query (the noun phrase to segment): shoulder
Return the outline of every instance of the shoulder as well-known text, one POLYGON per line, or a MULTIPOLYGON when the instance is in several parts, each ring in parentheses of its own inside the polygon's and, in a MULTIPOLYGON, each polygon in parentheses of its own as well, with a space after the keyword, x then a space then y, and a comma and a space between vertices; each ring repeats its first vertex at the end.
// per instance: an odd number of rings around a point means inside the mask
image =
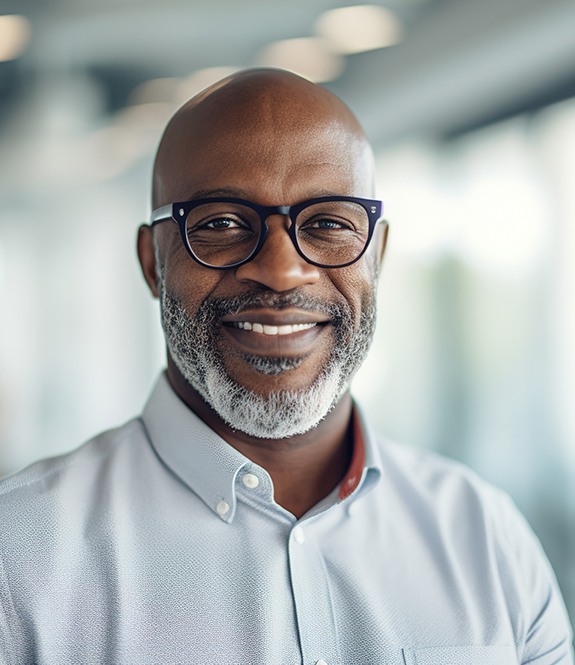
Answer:
POLYGON ((483 593, 490 583, 505 600, 515 634, 523 636, 525 659, 548 648, 554 654, 568 651, 566 637, 571 635, 566 612, 554 574, 540 543, 523 516, 507 493, 485 481, 465 465, 432 452, 393 442, 376 436, 373 440, 381 460, 383 501, 393 505, 394 520, 399 514, 404 524, 413 523, 425 536, 425 541, 448 559, 450 569, 464 570, 467 578, 477 580, 477 589, 483 593))
POLYGON ((78 487, 89 482, 91 478, 101 473, 103 468, 111 464, 115 458, 119 461, 130 456, 134 446, 139 446, 147 440, 143 424, 140 419, 135 419, 122 426, 102 433, 69 453, 39 461, 12 475, 0 480, 0 512, 15 504, 21 511, 25 506, 23 499, 32 500, 36 497, 48 497, 74 483, 78 487), (82 483, 77 483, 80 478, 82 483))
POLYGON ((118 485, 125 485, 125 479, 146 455, 147 437, 141 420, 134 420, 121 427, 103 433, 71 452, 60 456, 38 462, 15 474, 0 481, 0 561, 0 662, 6 657, 12 662, 31 662, 29 636, 21 618, 36 608, 35 594, 45 585, 49 575, 64 566, 72 578, 74 562, 81 567, 85 555, 85 543, 96 523, 108 511, 107 499, 118 485))
POLYGON ((429 502, 446 507, 464 498, 471 502, 479 502, 486 505, 510 503, 508 496, 502 491, 482 478, 465 464, 448 458, 433 451, 395 442, 376 435, 374 441, 381 460, 383 474, 387 482, 402 489, 407 493, 418 494, 429 502))
POLYGON ((395 442, 376 436, 374 440, 381 462, 382 475, 381 484, 387 500, 393 503, 416 518, 418 523, 443 540, 466 541, 474 547, 476 553, 497 558, 503 566, 524 567, 543 556, 540 544, 532 532, 525 519, 507 493, 483 479, 469 467, 434 452, 395 442))

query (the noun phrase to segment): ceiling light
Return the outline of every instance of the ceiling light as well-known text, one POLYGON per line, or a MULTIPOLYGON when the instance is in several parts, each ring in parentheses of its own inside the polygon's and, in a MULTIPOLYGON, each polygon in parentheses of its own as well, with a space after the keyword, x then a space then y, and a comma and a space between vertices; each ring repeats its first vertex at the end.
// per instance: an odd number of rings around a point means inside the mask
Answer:
POLYGON ((232 74, 237 72, 239 68, 226 66, 218 66, 198 70, 179 84, 177 92, 177 98, 179 102, 184 102, 218 81, 232 74))
POLYGON ((382 7, 371 5, 360 5, 340 8, 327 11, 320 16, 316 24, 316 30, 318 34, 328 40, 333 49, 337 52, 343 54, 357 53, 386 47, 396 44, 401 41, 403 34, 403 27, 398 18, 390 11, 382 7))
POLYGON ((262 51, 257 59, 258 64, 265 66, 286 69, 316 82, 324 82, 333 80, 340 76, 344 68, 344 61, 342 57, 331 51, 323 39, 313 38, 298 38, 273 42, 262 51))
POLYGON ((12 60, 18 57, 25 49, 29 43, 30 33, 30 23, 26 17, 18 15, 0 15, 0 62, 12 60))

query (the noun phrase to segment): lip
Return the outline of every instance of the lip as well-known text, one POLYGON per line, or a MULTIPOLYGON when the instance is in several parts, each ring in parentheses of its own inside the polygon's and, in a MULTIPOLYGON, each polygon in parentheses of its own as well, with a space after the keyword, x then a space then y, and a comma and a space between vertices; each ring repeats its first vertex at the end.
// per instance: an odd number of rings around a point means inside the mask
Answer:
POLYGON ((302 322, 301 317, 297 320, 284 317, 255 316, 255 314, 242 313, 239 318, 234 316, 234 321, 226 320, 221 328, 225 341, 233 345, 243 354, 280 357, 300 357, 310 354, 320 344, 319 340, 326 332, 329 327, 327 320, 302 322), (272 326, 293 325, 299 323, 314 323, 318 324, 287 334, 268 334, 261 332, 240 328, 233 324, 247 321, 272 326))

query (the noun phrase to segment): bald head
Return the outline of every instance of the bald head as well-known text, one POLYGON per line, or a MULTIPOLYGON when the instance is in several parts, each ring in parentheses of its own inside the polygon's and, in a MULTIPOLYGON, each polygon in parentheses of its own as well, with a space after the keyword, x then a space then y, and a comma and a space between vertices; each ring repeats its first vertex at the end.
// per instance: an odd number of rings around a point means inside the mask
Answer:
MULTIPOLYGON (((203 170, 209 162, 211 182, 221 176, 221 186, 229 186, 229 161, 233 154, 242 156, 245 164, 251 167, 257 162, 272 176, 282 177, 291 169, 295 176, 299 166, 304 170, 309 162, 324 158, 337 166, 346 162, 354 164, 362 191, 354 194, 372 195, 373 167, 371 150, 357 119, 341 100, 324 88, 289 72, 265 69, 244 71, 218 82, 189 101, 173 116, 164 133, 156 156, 153 179, 153 208, 173 201, 191 198, 196 192, 190 190, 190 181, 201 182, 203 170)), ((295 201, 273 201, 288 204, 295 201)))

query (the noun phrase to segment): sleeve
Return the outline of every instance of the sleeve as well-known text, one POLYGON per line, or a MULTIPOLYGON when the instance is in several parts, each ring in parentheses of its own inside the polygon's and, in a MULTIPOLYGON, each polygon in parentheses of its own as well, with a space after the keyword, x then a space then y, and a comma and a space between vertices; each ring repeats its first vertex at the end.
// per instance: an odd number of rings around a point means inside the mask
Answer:
POLYGON ((21 641, 22 634, 10 591, 7 578, 1 556, 0 557, 0 665, 19 665, 25 662, 23 655, 24 651, 22 640, 21 641))
POLYGON ((509 498, 503 495, 500 516, 501 535, 506 562, 502 564, 502 582, 507 591, 507 596, 511 618, 514 625, 521 665, 574 665, 574 660, 572 640, 573 636, 567 612, 554 573, 541 545, 524 518, 509 498))

